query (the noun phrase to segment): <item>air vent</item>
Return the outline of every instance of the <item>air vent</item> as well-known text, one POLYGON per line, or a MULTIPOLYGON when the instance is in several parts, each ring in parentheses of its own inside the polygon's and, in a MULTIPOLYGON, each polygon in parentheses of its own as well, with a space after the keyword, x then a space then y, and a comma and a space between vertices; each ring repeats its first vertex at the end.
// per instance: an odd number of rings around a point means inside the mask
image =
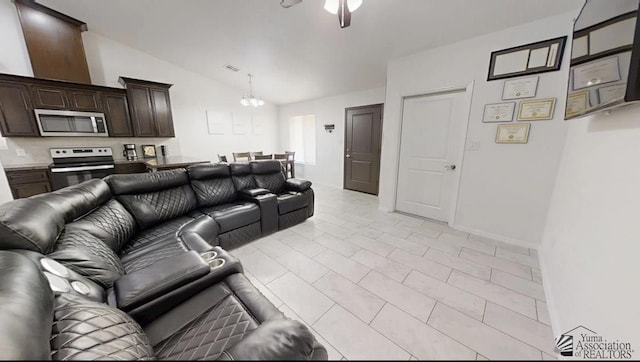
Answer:
POLYGON ((240 69, 232 65, 228 64, 224 66, 226 67, 225 68, 229 70, 234 72, 238 72, 239 70, 240 69))

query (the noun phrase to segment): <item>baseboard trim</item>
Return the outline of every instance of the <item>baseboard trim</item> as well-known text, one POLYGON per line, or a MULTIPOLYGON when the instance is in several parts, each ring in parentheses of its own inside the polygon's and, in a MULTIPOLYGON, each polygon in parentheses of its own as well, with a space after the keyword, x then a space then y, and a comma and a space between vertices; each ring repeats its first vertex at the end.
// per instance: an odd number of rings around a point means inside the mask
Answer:
POLYGON ((545 261, 544 253, 541 246, 538 250, 538 260, 539 260, 542 278, 543 283, 542 283, 546 301, 547 307, 548 312, 550 320, 552 332, 554 337, 555 338, 561 335, 560 323, 557 316, 556 310, 556 304, 552 294, 550 290, 550 286, 552 278, 548 274, 548 270, 545 261))
POLYGON ((486 231, 468 227, 461 225, 448 225, 453 229, 461 231, 470 233, 476 235, 489 238, 507 243, 516 245, 537 250, 538 252, 539 245, 505 236, 488 232, 486 231))

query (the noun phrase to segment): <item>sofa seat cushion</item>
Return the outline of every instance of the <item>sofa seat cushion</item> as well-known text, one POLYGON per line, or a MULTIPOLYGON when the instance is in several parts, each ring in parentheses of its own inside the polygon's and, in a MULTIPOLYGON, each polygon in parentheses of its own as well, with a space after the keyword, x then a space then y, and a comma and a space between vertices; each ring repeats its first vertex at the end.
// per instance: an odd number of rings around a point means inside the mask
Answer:
POLYGON ((129 253, 140 248, 143 248, 152 244, 155 240, 164 238, 167 235, 175 236, 180 229, 194 220, 193 218, 186 216, 181 216, 165 222, 157 226, 138 233, 124 248, 123 253, 129 253))
POLYGON ((307 197, 301 193, 293 192, 279 194, 277 198, 278 204, 278 211, 279 215, 286 214, 293 211, 307 207, 309 202, 307 197))
POLYGON ((220 225, 220 233, 224 233, 250 224, 255 222, 260 221, 261 215, 259 207, 251 202, 236 202, 232 203, 224 204, 208 208, 200 209, 214 219, 220 225))
POLYGON ((139 325, 126 313, 102 303, 87 300, 81 297, 67 294, 57 297, 56 302, 50 342, 51 346, 51 360, 155 360, 154 352, 146 336, 139 325))
POLYGON ((83 230, 65 230, 59 238, 54 251, 47 256, 54 259, 78 273, 105 287, 111 287, 114 281, 124 274, 125 270, 116 254, 103 242, 94 236, 83 230))

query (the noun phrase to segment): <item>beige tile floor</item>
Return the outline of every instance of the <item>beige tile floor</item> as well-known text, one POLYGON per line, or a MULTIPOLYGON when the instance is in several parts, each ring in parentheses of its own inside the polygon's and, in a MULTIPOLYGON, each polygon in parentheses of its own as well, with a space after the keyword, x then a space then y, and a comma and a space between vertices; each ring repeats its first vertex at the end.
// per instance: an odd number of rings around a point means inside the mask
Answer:
POLYGON ((247 275, 263 294, 290 317, 304 322, 328 350, 330 359, 555 359, 554 346, 536 252, 530 249, 493 240, 450 229, 445 225, 397 213, 379 212, 377 197, 355 192, 316 186, 316 214, 304 223, 260 239, 231 252, 242 260, 247 275))

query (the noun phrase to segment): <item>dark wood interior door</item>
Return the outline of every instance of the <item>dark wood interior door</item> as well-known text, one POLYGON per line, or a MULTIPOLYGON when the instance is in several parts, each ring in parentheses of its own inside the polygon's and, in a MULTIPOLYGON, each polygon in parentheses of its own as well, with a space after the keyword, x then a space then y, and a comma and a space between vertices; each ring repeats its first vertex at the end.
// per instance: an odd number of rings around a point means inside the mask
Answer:
POLYGON ((380 159, 383 105, 377 105, 365 106, 346 109, 345 130, 344 175, 344 188, 348 189, 378 195, 379 182, 380 159))

